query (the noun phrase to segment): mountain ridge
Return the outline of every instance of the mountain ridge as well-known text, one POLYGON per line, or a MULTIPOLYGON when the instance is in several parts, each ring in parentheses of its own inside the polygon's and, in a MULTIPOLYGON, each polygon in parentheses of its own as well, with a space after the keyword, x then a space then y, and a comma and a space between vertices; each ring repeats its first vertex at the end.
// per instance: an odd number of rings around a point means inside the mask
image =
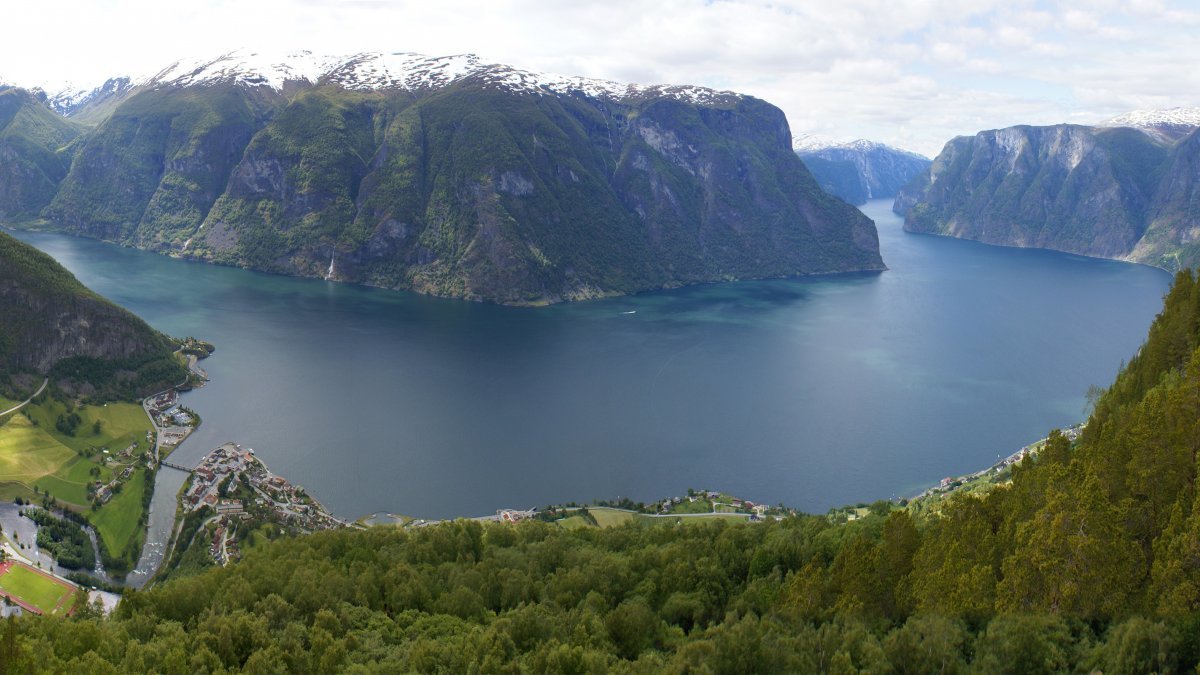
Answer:
POLYGON ((930 160, 919 154, 866 139, 842 141, 820 136, 804 135, 793 141, 793 147, 822 187, 828 192, 852 204, 860 205, 871 199, 892 197, 917 174, 927 169, 930 160))
POLYGON ((1020 125, 951 139, 927 171, 917 176, 898 194, 893 209, 904 216, 908 231, 949 235, 1003 245, 1048 248, 1077 254, 1151 264, 1171 271, 1200 264, 1200 248, 1195 242, 1200 233, 1200 176, 1195 169, 1200 152, 1200 129, 1180 129, 1178 116, 1131 114, 1108 126, 1061 125, 1045 126, 1020 125))

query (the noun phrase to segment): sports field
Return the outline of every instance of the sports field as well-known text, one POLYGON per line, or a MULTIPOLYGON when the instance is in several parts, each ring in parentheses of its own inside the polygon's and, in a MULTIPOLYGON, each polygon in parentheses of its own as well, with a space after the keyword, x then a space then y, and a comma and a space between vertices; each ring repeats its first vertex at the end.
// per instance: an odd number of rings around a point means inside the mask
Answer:
POLYGON ((10 561, 0 564, 0 592, 25 609, 41 614, 64 616, 73 608, 77 587, 67 582, 55 578, 41 571, 22 563, 10 561))

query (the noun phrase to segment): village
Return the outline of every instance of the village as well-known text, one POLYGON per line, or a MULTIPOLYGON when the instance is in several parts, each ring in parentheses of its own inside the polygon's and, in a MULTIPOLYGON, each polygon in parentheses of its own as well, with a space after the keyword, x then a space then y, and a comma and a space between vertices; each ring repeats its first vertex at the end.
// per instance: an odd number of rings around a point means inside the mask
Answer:
POLYGON ((209 534, 209 553, 217 564, 223 565, 240 557, 240 544, 237 534, 245 520, 253 525, 269 522, 284 526, 296 533, 308 533, 347 526, 345 522, 330 514, 302 488, 271 472, 252 450, 233 443, 227 443, 210 452, 194 469, 181 499, 183 514, 201 513, 207 508, 212 512, 202 529, 209 534))
MULTIPOLYGON (((938 485, 929 488, 913 499, 919 499, 936 494, 945 494, 983 478, 991 478, 1002 473, 1029 456, 1035 456, 1047 439, 1042 439, 1034 443, 1024 446, 1012 454, 1001 459, 996 463, 986 468, 967 475, 956 477, 946 477, 940 480, 938 485)), ((1074 444, 1085 427, 1083 422, 1062 430, 1063 435, 1074 444)))

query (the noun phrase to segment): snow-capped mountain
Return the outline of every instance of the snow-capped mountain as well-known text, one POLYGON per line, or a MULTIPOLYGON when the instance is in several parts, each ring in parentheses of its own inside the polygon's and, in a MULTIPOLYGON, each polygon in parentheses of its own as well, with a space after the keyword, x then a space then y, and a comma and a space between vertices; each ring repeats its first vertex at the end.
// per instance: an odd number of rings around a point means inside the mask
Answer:
POLYGON ((793 140, 793 150, 801 154, 814 154, 829 150, 839 150, 859 152, 869 152, 874 150, 883 149, 910 155, 927 160, 923 155, 882 143, 865 139, 842 139, 816 134, 798 133, 793 140))
POLYGON ((825 190, 851 203, 861 204, 870 199, 894 196, 913 176, 925 170, 931 161, 918 154, 866 139, 840 140, 820 135, 800 134, 793 141, 793 149, 803 160, 825 190))
POLYGON ((844 138, 837 138, 830 136, 819 134, 812 134, 801 132, 796 132, 793 138, 793 150, 798 153, 809 153, 854 142, 853 140, 844 138))
POLYGON ((1177 107, 1165 109, 1137 110, 1101 122, 1098 126, 1105 127, 1130 127, 1139 129, 1154 137, 1164 141, 1172 142, 1200 127, 1200 107, 1177 107))
POLYGON ((512 91, 570 94, 578 92, 591 97, 616 99, 648 95, 665 95, 695 103, 710 103, 739 94, 693 86, 623 84, 606 80, 531 72, 500 64, 488 63, 473 54, 432 57, 408 52, 366 52, 347 56, 319 55, 306 51, 277 54, 244 50, 237 50, 212 59, 194 59, 179 61, 139 81, 140 86, 191 86, 230 83, 281 90, 290 83, 305 84, 331 83, 353 90, 399 89, 416 91, 443 87, 468 78, 512 91))
POLYGON ((129 76, 110 78, 99 86, 88 88, 69 84, 54 92, 45 92, 47 104, 57 112, 65 116, 73 116, 86 108, 119 98, 132 91, 136 85, 129 76))

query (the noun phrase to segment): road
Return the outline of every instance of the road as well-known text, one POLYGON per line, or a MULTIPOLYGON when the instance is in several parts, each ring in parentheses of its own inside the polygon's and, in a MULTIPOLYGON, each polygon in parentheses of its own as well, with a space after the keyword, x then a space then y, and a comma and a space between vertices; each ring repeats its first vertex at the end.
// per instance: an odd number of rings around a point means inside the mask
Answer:
POLYGON ((46 378, 36 392, 25 401, 11 408, 0 413, 0 417, 19 410, 30 403, 35 398, 42 393, 48 384, 48 378, 46 378))

